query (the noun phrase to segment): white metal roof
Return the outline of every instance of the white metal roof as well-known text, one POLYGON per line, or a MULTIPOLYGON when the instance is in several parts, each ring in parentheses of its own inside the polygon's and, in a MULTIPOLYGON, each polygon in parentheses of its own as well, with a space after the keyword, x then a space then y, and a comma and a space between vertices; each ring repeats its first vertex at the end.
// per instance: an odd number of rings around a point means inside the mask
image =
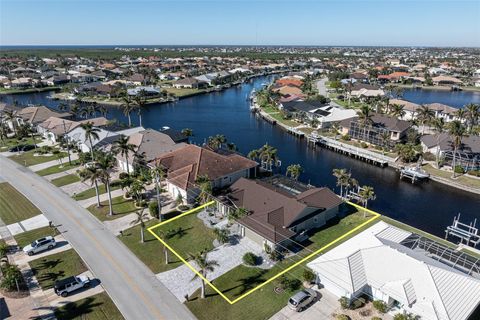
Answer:
POLYGON ((433 319, 464 320, 474 311, 480 301, 480 281, 464 274, 419 252, 414 251, 399 244, 403 240, 411 234, 382 222, 378 223, 311 262, 307 265, 319 275, 320 279, 325 278, 352 294, 359 290, 363 282, 379 290, 402 303, 405 309, 426 319, 433 319))

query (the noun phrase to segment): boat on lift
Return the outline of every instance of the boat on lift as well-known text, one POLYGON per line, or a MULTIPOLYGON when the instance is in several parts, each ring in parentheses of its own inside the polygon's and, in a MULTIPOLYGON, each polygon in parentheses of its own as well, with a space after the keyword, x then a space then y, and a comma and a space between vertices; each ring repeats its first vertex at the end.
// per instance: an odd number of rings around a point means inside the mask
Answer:
POLYGON ((416 180, 422 180, 430 178, 430 174, 421 168, 419 164, 415 165, 417 166, 404 167, 400 169, 400 178, 404 178, 403 177, 411 179, 413 184, 416 180))

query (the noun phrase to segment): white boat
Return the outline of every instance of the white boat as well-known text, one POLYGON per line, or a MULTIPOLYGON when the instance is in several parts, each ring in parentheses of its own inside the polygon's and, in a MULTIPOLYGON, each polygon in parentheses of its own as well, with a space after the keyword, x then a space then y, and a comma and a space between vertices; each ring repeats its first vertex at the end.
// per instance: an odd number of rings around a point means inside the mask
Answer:
POLYGON ((430 174, 417 165, 418 166, 410 167, 405 167, 400 170, 401 171, 401 175, 406 176, 417 179, 425 179, 429 178, 430 174))

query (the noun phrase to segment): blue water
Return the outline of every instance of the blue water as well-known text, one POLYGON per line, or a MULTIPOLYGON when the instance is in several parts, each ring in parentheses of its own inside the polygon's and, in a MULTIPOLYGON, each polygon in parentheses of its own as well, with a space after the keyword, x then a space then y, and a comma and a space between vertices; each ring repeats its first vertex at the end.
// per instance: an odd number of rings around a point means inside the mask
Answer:
MULTIPOLYGON (((267 142, 278 149, 283 170, 290 164, 300 163, 305 171, 299 179, 317 186, 326 186, 336 190, 336 180, 331 173, 334 168, 347 168, 361 184, 373 186, 378 198, 370 203, 371 208, 393 218, 443 237, 446 226, 451 224, 454 216, 461 211, 464 222, 469 222, 476 218, 480 221, 480 196, 444 186, 432 181, 416 185, 400 180, 397 172, 390 168, 382 169, 321 148, 313 149, 307 147, 306 141, 293 137, 278 127, 270 125, 251 114, 246 99, 252 88, 259 88, 269 78, 257 78, 252 82, 220 92, 186 98, 175 103, 152 105, 143 113, 143 126, 156 129, 167 126, 180 130, 187 127, 194 130, 193 142, 202 143, 209 135, 224 134, 228 140, 235 143, 244 155, 254 148, 258 148, 267 142)), ((7 96, 8 101, 15 99, 23 103, 37 103, 55 107, 58 102, 47 99, 47 93, 7 96)), ((126 121, 120 109, 112 108, 107 117, 126 121)), ((133 122, 138 123, 137 117, 133 115, 133 122)))
POLYGON ((447 105, 457 108, 461 108, 470 103, 480 104, 480 92, 464 91, 433 90, 406 89, 403 95, 403 99, 419 104, 441 103, 447 105))

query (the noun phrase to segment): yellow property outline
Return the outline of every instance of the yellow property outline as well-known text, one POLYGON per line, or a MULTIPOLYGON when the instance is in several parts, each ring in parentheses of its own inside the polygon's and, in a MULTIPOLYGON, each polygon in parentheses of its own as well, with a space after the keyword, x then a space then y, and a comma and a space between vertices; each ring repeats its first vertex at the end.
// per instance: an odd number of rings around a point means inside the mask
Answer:
POLYGON ((252 293, 266 285, 282 275, 288 272, 297 266, 317 255, 334 244, 347 237, 356 231, 382 216, 378 213, 360 206, 349 201, 346 202, 359 210, 363 210, 373 215, 373 217, 324 246, 301 260, 290 266, 244 294, 233 300, 230 299, 225 295, 200 273, 187 261, 170 246, 157 235, 153 230, 154 229, 202 209, 215 203, 215 201, 211 201, 205 204, 204 204, 168 220, 159 223, 147 229, 153 236, 172 252, 198 276, 204 281, 215 291, 229 303, 233 304, 246 297, 252 293))

